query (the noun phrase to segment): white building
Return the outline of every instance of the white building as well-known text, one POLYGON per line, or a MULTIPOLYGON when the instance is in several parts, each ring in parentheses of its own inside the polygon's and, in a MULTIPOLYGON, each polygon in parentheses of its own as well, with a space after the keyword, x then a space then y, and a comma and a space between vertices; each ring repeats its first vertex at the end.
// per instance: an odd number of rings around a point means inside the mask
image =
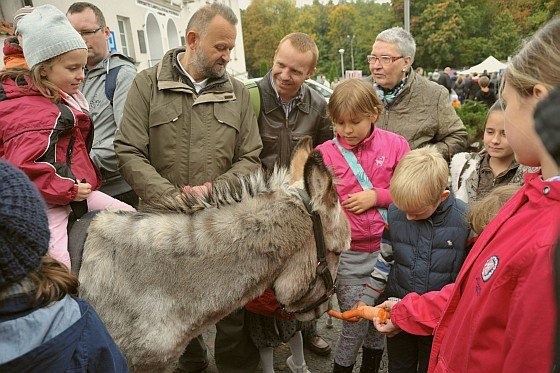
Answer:
MULTIPOLYGON (((139 71, 156 64, 168 50, 185 44, 185 31, 187 23, 193 13, 208 1, 202 0, 89 0, 100 8, 104 14, 107 24, 112 32, 112 36, 109 42, 110 46, 118 51, 135 59, 139 71)), ((239 78, 247 78, 240 12, 238 0, 219 0, 233 9, 238 18, 236 46, 232 52, 232 59, 228 66, 228 70, 230 74, 239 78)), ((11 22, 16 11, 25 5, 39 6, 47 3, 53 5, 65 13, 69 6, 76 1, 68 0, 0 0, 0 20, 11 22)), ((8 36, 0 34, 0 44, 8 36)), ((0 67, 4 65, 0 60, 0 67)))

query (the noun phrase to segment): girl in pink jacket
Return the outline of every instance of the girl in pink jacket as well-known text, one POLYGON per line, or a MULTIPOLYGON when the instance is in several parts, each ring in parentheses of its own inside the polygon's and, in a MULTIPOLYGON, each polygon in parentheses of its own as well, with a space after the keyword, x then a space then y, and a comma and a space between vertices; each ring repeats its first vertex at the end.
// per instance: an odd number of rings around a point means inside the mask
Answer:
MULTIPOLYGON (((374 123, 379 116, 383 107, 372 85, 359 79, 350 79, 338 84, 329 101, 328 112, 335 126, 336 137, 318 146, 326 165, 331 168, 337 182, 336 186, 339 197, 349 220, 351 228, 351 250, 341 254, 337 276, 337 298, 341 310, 345 311, 352 308, 361 298, 364 288, 369 281, 380 247, 381 236, 385 226, 384 216, 387 208, 392 201, 389 191, 390 180, 397 163, 410 149, 404 137, 375 127, 374 123)), ((384 346, 384 339, 370 323, 363 321, 358 323, 343 322, 343 327, 335 350, 334 372, 351 372, 359 350, 363 345, 362 371, 378 371, 384 346)))
POLYGON ((429 372, 552 372, 552 356, 557 315, 554 290, 554 249, 559 235, 560 197, 559 166, 547 151, 535 130, 533 115, 538 103, 544 100, 560 82, 560 18, 556 17, 538 31, 513 59, 506 70, 501 98, 506 101, 505 128, 509 142, 519 163, 533 167, 541 167, 541 174, 526 174, 524 185, 504 206, 482 232, 465 261, 455 283, 448 285, 441 290, 421 295, 410 293, 399 302, 387 301, 381 305, 390 311, 390 320, 385 324, 375 321, 378 331, 391 335, 401 330, 418 335, 434 335, 429 367, 429 372))

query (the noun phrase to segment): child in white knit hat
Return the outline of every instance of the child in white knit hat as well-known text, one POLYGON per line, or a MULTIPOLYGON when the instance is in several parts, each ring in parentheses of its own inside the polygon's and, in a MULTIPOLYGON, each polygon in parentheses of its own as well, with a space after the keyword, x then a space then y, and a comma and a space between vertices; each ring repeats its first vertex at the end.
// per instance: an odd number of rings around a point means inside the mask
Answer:
POLYGON ((128 372, 126 361, 97 314, 89 303, 75 297, 78 291, 79 281, 61 263, 46 256, 49 239, 49 229, 44 203, 36 188, 25 174, 8 163, 0 160, 0 372, 65 372, 69 371, 84 372, 128 372))
POLYGON ((97 210, 111 207, 130 211, 134 208, 96 190, 101 184, 100 174, 89 157, 93 136, 93 128, 88 111, 88 102, 78 89, 84 78, 83 70, 87 60, 87 46, 78 32, 72 27, 63 13, 51 5, 42 5, 21 19, 17 28, 23 39, 23 51, 30 70, 13 68, 0 73, 0 156, 8 160, 25 172, 38 188, 47 204, 47 211, 51 236, 48 254, 70 268, 70 260, 67 248, 68 244, 67 227, 69 215, 72 209, 78 217, 89 210, 97 210))

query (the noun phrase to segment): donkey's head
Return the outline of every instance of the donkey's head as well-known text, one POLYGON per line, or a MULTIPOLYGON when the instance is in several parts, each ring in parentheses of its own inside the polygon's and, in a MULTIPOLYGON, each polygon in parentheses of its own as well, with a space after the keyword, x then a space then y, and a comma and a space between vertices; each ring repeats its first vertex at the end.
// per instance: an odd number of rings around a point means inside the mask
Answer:
POLYGON ((309 235, 301 238, 301 247, 288 261, 274 283, 274 288, 278 301, 285 306, 286 311, 296 313, 298 319, 305 321, 318 317, 327 310, 329 297, 334 291, 332 282, 335 277, 338 265, 338 257, 341 252, 349 249, 350 243, 350 226, 340 205, 331 174, 325 165, 321 154, 317 151, 311 151, 311 138, 305 138, 299 143, 294 151, 290 168, 290 181, 292 185, 302 190, 300 194, 309 214, 309 235))

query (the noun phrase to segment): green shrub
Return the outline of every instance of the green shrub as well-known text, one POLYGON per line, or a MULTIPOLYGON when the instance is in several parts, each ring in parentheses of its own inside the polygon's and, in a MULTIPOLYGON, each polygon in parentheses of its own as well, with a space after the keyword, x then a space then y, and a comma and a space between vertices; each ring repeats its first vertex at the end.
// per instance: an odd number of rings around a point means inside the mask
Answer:
POLYGON ((470 145, 481 140, 483 136, 485 122, 488 110, 488 107, 484 103, 471 100, 467 100, 465 103, 456 109, 458 115, 464 124, 467 130, 469 138, 468 143, 470 145))

